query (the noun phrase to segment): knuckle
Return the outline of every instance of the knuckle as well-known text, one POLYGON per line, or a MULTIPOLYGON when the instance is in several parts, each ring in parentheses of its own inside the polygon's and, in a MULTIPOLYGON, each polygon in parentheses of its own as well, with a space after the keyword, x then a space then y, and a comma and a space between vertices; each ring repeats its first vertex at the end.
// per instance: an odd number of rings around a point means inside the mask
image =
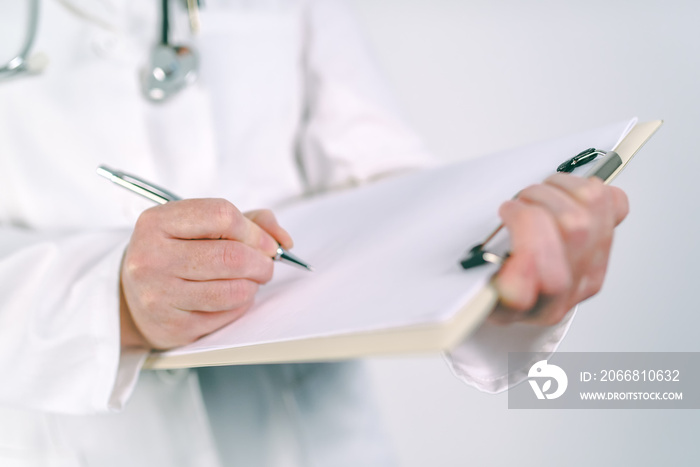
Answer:
POLYGON ((155 314, 161 301, 161 297, 154 289, 150 288, 146 288, 141 290, 139 294, 139 301, 142 308, 150 313, 155 314))
POLYGON ((125 274, 137 281, 141 281, 148 277, 151 269, 151 265, 148 256, 137 252, 135 253, 130 251, 125 257, 123 262, 122 269, 125 274))
POLYGON ((226 268, 233 268, 237 267, 245 261, 245 253, 244 249, 240 243, 236 242, 226 242, 223 247, 221 260, 223 264, 226 268))
POLYGON ((254 282, 246 280, 236 280, 234 281, 230 281, 229 290, 229 297, 232 305, 226 308, 235 308, 252 300, 256 293, 257 293, 258 287, 254 282))
POLYGON ((234 308, 237 304, 241 302, 245 299, 246 293, 242 284, 240 284, 244 281, 238 280, 234 280, 230 281, 227 281, 226 294, 226 304, 225 308, 234 308))
POLYGON ((160 275, 170 267, 172 259, 169 244, 161 239, 150 239, 135 235, 132 238, 126 250, 122 264, 123 271, 129 276, 138 280, 148 281, 152 280, 154 276, 160 275))
POLYGON ((505 202, 504 205, 507 205, 507 203, 516 203, 519 207, 512 216, 512 224, 518 223, 522 224, 522 223, 530 221, 533 217, 533 216, 537 216, 537 207, 533 205, 528 204, 519 200, 505 202))
POLYGON ((136 228, 141 228, 148 227, 154 225, 157 221, 159 214, 158 206, 147 209, 141 213, 137 219, 136 224, 136 228))
POLYGON ((607 192, 606 187, 600 180, 593 178, 586 181, 588 182, 578 187, 575 191, 577 197, 585 204, 589 206, 597 205, 605 202, 607 192))
POLYGON ((567 241, 575 246, 584 245, 589 241, 591 230, 593 223, 593 216, 585 209, 568 210, 560 216, 559 224, 567 241))
POLYGON ((553 227, 555 225, 553 221, 553 214, 545 208, 539 205, 537 206, 533 206, 533 220, 539 225, 544 225, 549 221, 553 227))
POLYGON ((518 198, 523 198, 530 199, 537 193, 539 189, 539 185, 533 184, 518 192, 518 198))
POLYGON ((239 212, 233 204, 226 200, 221 198, 214 198, 209 201, 216 224, 221 230, 226 230, 233 226, 238 220, 239 212))
POLYGON ((550 184, 561 185, 567 185, 570 181, 575 176, 569 173, 560 172, 556 172, 545 178, 544 183, 550 184))
POLYGON ((141 260, 140 255, 134 253, 132 249, 132 245, 127 246, 127 250, 122 262, 122 272, 128 276, 132 277, 136 277, 143 266, 141 260))
POLYGON ((538 205, 526 205, 524 209, 523 209, 517 214, 516 221, 524 225, 533 225, 543 226, 550 222, 551 215, 545 208, 538 205))
POLYGON ((549 184, 554 183, 557 179, 557 175, 561 175, 561 172, 555 172, 555 173, 548 176, 544 179, 543 183, 547 183, 549 184))

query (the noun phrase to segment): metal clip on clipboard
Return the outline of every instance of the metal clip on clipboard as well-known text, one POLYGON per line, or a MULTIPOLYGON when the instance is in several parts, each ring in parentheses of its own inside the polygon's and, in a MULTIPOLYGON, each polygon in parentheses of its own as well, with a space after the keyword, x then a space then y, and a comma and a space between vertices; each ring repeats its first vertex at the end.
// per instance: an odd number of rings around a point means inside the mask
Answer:
MULTIPOLYGON (((616 151, 605 151, 592 148, 583 151, 559 165, 556 171, 566 173, 572 172, 574 169, 589 163, 596 159, 599 156, 604 156, 599 161, 585 176, 586 178, 597 177, 606 182, 623 163, 622 159, 616 151)), ((502 255, 497 254, 487 250, 487 246, 502 229, 504 224, 500 224, 484 241, 473 246, 466 255, 460 262, 463 269, 470 269, 488 263, 502 265, 508 257, 509 253, 502 255)))

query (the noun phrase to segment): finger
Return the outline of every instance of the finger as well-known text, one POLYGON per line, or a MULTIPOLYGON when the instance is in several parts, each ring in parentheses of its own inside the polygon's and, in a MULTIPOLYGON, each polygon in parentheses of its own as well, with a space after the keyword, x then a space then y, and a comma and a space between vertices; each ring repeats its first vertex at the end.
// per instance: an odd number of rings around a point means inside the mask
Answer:
POLYGON ((253 302, 252 300, 237 308, 216 312, 171 310, 166 316, 161 317, 160 323, 153 331, 148 339, 152 348, 162 350, 188 344, 227 325, 239 318, 249 309, 253 302))
POLYGON ((567 192, 555 185, 547 184, 539 184, 528 187, 519 193, 518 198, 528 203, 540 206, 550 212, 558 227, 562 238, 567 247, 569 263, 573 265, 578 264, 588 252, 591 242, 596 240, 598 233, 601 228, 599 219, 595 219, 588 208, 574 198, 567 192))
POLYGON ((529 323, 544 326, 552 326, 562 321, 568 312, 575 305, 569 299, 567 294, 556 297, 549 297, 541 296, 538 301, 537 305, 531 311, 524 320, 529 323))
POLYGON ((585 209, 583 205, 574 199, 565 191, 555 185, 547 184, 533 185, 523 190, 518 194, 518 198, 526 202, 539 205, 551 212, 557 222, 562 224, 561 227, 564 232, 577 229, 581 224, 580 219, 584 217, 585 213, 585 209))
POLYGON ((527 313, 523 313, 504 306, 500 304, 495 308, 489 316, 489 321, 495 324, 502 325, 518 322, 525 322, 545 326, 550 326, 559 323, 566 315, 571 308, 566 299, 562 297, 550 297, 540 296, 534 306, 527 313))
POLYGON ((624 191, 617 187, 608 187, 611 191, 613 201, 612 203, 614 207, 614 222, 615 226, 619 225, 626 217, 629 213, 629 201, 627 196, 624 191))
POLYGON ((610 242, 606 245, 602 245, 592 254, 587 266, 586 272, 579 278, 578 283, 574 291, 572 298, 574 304, 584 300, 598 293, 601 289, 603 285, 608 263, 610 250, 610 242))
POLYGON ((293 241, 289 233, 280 226, 273 212, 269 210, 255 210, 244 213, 244 216, 251 220, 274 238, 284 249, 291 249, 293 246, 293 241))
MULTIPOLYGON (((512 200, 503 204, 499 212, 510 234, 512 249, 511 260, 532 262, 534 266, 535 285, 535 293, 556 294, 566 291, 571 284, 570 270, 563 243, 556 224, 550 213, 540 206, 529 204, 520 200, 512 200), (526 258, 518 259, 519 255, 526 258)), ((517 288, 529 284, 523 278, 517 283, 514 272, 508 279, 514 285, 510 292, 514 293, 517 288)), ((525 274, 531 272, 521 266, 517 272, 525 274)), ((522 297, 526 296, 524 290, 519 290, 522 297)), ((509 286, 502 283, 503 288, 509 286)))
POLYGON ((595 220, 600 220, 603 225, 614 225, 614 213, 612 207, 612 196, 611 187, 606 186, 598 177, 582 178, 568 174, 558 173, 546 178, 545 183, 555 186, 569 194, 572 198, 576 200, 593 213, 595 220))
POLYGON ((501 325, 506 325, 515 322, 523 320, 527 314, 521 311, 517 311, 511 308, 506 307, 499 303, 493 310, 488 317, 488 321, 494 324, 501 325))
POLYGON ((239 241, 263 252, 271 258, 275 255, 278 245, 276 240, 256 224, 247 218, 231 203, 223 199, 189 199, 170 203, 147 210, 143 213, 139 221, 160 230, 167 236, 180 239, 223 239, 239 241))
POLYGON ((194 341, 221 328, 233 322, 241 317, 253 305, 253 299, 237 308, 213 313, 201 312, 189 312, 195 324, 193 328, 195 335, 194 341))
MULTIPOLYGON (((528 310, 534 306, 538 295, 537 272, 533 255, 526 251, 524 252, 514 252, 503 265, 498 274, 495 283, 496 287, 499 292, 500 302, 506 307, 522 312, 528 310)), ((507 316, 503 313, 499 314, 500 322, 505 323, 512 321, 513 316, 507 316)))
POLYGON ((177 294, 170 297, 172 307, 184 311, 217 312, 239 308, 250 302, 254 297, 259 287, 258 283, 244 279, 204 281, 188 281, 180 279, 176 282, 177 294))
POLYGON ((169 267, 172 274, 179 278, 194 281, 202 281, 226 279, 247 279, 263 284, 267 282, 272 278, 273 270, 273 260, 261 252, 241 242, 229 240, 171 240, 169 253, 173 262, 169 267))

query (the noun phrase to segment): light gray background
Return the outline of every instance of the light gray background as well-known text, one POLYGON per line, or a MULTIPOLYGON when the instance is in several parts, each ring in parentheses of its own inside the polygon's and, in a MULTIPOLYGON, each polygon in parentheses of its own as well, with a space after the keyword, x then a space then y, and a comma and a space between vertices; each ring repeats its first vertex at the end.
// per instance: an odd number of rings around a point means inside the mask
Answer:
MULTIPOLYGON (((631 214, 618 231, 604 291, 583 305, 561 351, 700 351, 697 335, 700 319, 697 297, 700 259, 698 210, 700 133, 700 3, 691 1, 563 1, 353 0, 380 65, 392 86, 407 118, 437 155, 449 160, 473 156, 602 125, 636 115, 642 120, 663 118, 666 124, 616 182, 631 197, 631 214)), ((404 467, 520 464, 525 466, 572 465, 699 465, 700 412, 690 410, 668 411, 508 411, 506 396, 481 394, 457 381, 438 357, 370 359, 370 367, 387 425, 404 467)))

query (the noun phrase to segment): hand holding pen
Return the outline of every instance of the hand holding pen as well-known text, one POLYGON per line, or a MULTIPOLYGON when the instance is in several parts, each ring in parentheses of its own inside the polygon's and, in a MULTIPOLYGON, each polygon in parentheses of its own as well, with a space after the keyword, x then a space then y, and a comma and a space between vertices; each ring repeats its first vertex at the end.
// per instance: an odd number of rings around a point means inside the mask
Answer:
MULTIPOLYGON (((99 166, 97 170, 98 174, 119 185, 135 193, 160 204, 164 204, 171 201, 179 201, 181 198, 169 191, 148 182, 133 175, 111 169, 105 166, 99 166)), ((272 258, 273 259, 305 269, 309 271, 313 271, 313 267, 290 253, 279 243, 272 258)), ((264 228, 264 224, 257 224, 264 228)))
POLYGON ((280 227, 272 213, 266 210, 241 213, 234 205, 223 199, 194 199, 180 200, 169 192, 127 175, 101 168, 100 173, 106 176, 119 176, 120 184, 155 201, 163 200, 172 201, 144 211, 137 221, 124 256, 120 275, 121 297, 122 345, 161 349, 165 349, 189 343, 237 319, 251 306, 259 286, 266 283, 272 278, 274 257, 281 256, 279 251, 292 247, 292 240, 288 233, 280 227))

